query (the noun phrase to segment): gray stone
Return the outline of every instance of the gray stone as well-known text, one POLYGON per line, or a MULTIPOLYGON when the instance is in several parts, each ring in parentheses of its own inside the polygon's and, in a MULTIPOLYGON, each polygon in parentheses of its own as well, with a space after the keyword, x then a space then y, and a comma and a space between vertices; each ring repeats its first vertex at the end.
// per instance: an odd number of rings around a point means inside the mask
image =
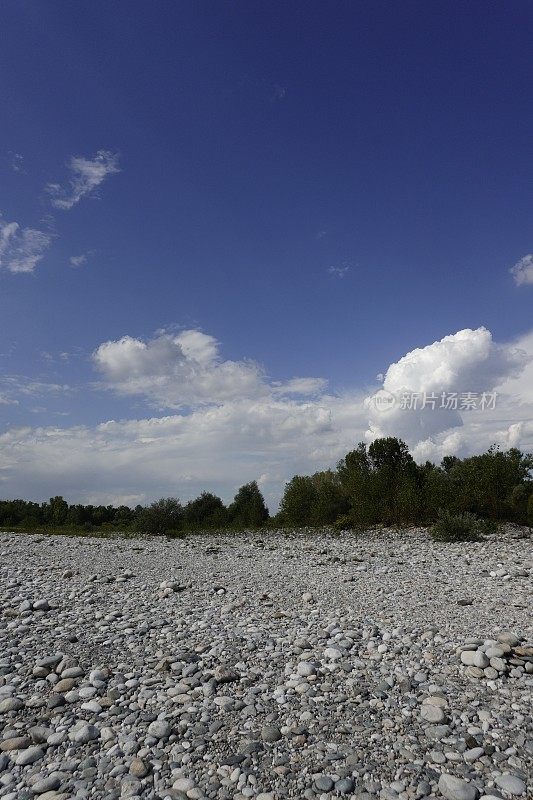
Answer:
POLYGON ((282 739, 282 734, 278 727, 271 725, 265 725, 261 730, 261 737, 264 742, 274 743, 282 739))
POLYGON ((514 796, 524 795, 526 791, 526 784, 521 778, 509 773, 505 773, 495 778, 496 784, 504 791, 514 796))
POLYGON ((171 735, 172 731, 172 726, 165 720, 158 719, 152 722, 148 727, 148 734, 152 736, 157 739, 167 739, 171 735))
POLYGON ((73 741, 80 743, 86 743, 90 741, 98 739, 100 735, 99 729, 95 726, 91 724, 83 725, 73 732, 73 741))
POLYGON ((477 800, 479 793, 477 789, 473 784, 469 783, 462 779, 446 773, 442 773, 438 782, 438 788, 442 795, 448 800, 477 800))
POLYGON ((328 792, 332 790, 334 786, 334 781, 329 776, 325 775, 319 775, 315 780, 315 784, 316 788, 320 791, 328 792))
POLYGON ((44 751, 40 747, 36 746, 32 746, 20 752, 15 761, 16 765, 20 766, 24 766, 32 764, 41 759, 44 755, 44 751))

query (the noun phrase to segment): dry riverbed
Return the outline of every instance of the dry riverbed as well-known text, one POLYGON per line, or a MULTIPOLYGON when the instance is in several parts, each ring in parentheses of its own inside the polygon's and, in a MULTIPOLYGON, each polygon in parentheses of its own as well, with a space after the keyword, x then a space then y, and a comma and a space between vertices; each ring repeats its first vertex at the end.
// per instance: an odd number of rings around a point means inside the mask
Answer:
POLYGON ((339 797, 378 800, 533 798, 533 622, 532 618, 533 540, 515 530, 477 544, 437 544, 423 530, 352 535, 262 533, 190 537, 184 540, 104 539, 0 533, 0 799, 9 800, 92 798, 218 798, 225 800, 339 797))

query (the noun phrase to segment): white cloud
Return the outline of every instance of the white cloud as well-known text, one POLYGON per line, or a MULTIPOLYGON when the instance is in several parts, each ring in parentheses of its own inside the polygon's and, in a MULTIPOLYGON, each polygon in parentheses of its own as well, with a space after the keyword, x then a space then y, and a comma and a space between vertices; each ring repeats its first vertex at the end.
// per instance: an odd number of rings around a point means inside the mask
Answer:
POLYGON ((302 378, 284 383, 269 384, 262 369, 256 362, 249 360, 232 361, 222 359, 219 352, 219 344, 215 338, 196 330, 187 330, 176 335, 163 332, 146 342, 127 335, 118 340, 106 342, 99 346, 93 355, 93 361, 103 377, 105 386, 123 395, 136 395, 144 397, 157 408, 176 409, 218 404, 234 400, 265 398, 271 395, 314 394, 324 387, 324 380, 313 378, 302 378))
POLYGON ((503 346, 494 343, 490 331, 483 327, 474 330, 465 329, 422 348, 418 348, 408 353, 397 362, 389 366, 383 384, 384 389, 393 392, 408 390, 418 392, 430 392, 447 390, 481 392, 489 389, 496 385, 501 378, 520 373, 528 359, 524 351, 517 347, 503 346))
POLYGON ((0 376, 0 404, 18 405, 21 399, 31 399, 69 394, 73 393, 73 388, 67 384, 61 384, 39 379, 34 379, 19 375, 8 374, 0 376))
POLYGON ((5 496, 23 495, 41 498, 60 492, 71 498, 103 502, 119 502, 122 496, 137 496, 141 503, 163 495, 177 495, 187 500, 207 488, 218 493, 227 501, 231 500, 237 486, 263 475, 262 487, 270 503, 275 506, 285 482, 296 472, 308 472, 333 463, 363 435, 364 421, 361 403, 350 399, 324 398, 323 402, 302 402, 265 398, 254 400, 231 400, 220 406, 200 409, 188 414, 119 422, 110 421, 94 427, 57 428, 53 427, 10 430, 0 437, 0 492, 5 496))
POLYGON ((494 442, 504 444, 508 440, 509 428, 523 418, 524 408, 520 408, 515 381, 521 385, 533 362, 533 336, 504 346, 494 343, 491 333, 484 327, 475 330, 465 329, 422 348, 417 348, 389 366, 383 381, 383 389, 395 398, 395 404, 387 410, 378 410, 371 396, 366 400, 369 413, 369 425, 366 435, 367 440, 389 435, 400 436, 411 446, 417 459, 433 458, 439 460, 442 455, 454 453, 461 455, 482 450, 494 442), (483 393, 495 392, 497 396, 495 409, 461 410, 461 393, 472 392, 479 399, 483 393), (447 397, 453 392, 458 394, 457 408, 441 407, 443 393, 447 397), (417 408, 402 408, 402 396, 409 398, 418 395, 417 408), (424 408, 424 395, 437 397, 434 409, 429 402, 424 408))
POLYGON ((86 254, 82 254, 77 256, 71 256, 69 260, 70 265, 74 268, 78 268, 82 266, 86 263, 88 258, 86 254))
POLYGON ((514 265, 510 270, 510 271, 514 278, 515 282, 518 286, 533 284, 533 254, 527 254, 514 265))
POLYGON ((13 273, 32 272, 43 257, 52 240, 52 235, 32 228, 23 228, 16 222, 5 222, 0 216, 0 266, 13 273))
POLYGON ((51 197, 51 203, 56 209, 69 210, 85 196, 95 192, 95 191, 109 175, 119 172, 118 161, 118 155, 105 150, 99 150, 92 159, 79 156, 71 158, 68 165, 70 172, 70 185, 67 190, 59 184, 50 183, 46 186, 46 190, 51 197))
MULTIPOLYGON (((107 386, 124 395, 139 396, 154 405, 182 409, 167 416, 105 422, 97 426, 55 427, 12 429, 0 436, 0 493, 5 497, 23 496, 41 499, 61 492, 72 501, 97 502, 146 502, 163 495, 176 495, 186 500, 207 488, 229 501, 239 485, 258 477, 270 507, 274 510, 287 480, 295 474, 306 474, 332 465, 365 437, 369 441, 379 435, 399 435, 408 442, 417 460, 438 460, 452 452, 461 456, 485 450, 491 443, 533 450, 533 332, 507 345, 494 343, 489 330, 464 330, 411 352, 388 367, 381 389, 390 392, 405 387, 414 391, 499 391, 495 409, 483 411, 430 410, 411 412, 396 408, 380 414, 360 393, 338 396, 327 393, 324 380, 308 378, 271 382, 254 362, 222 360, 217 339, 193 329, 175 335, 163 332, 146 342, 130 337, 102 344, 93 356, 107 386)), ((47 389, 37 382, 28 382, 9 397, 21 397, 32 392, 67 391, 68 387, 53 384, 47 389)))

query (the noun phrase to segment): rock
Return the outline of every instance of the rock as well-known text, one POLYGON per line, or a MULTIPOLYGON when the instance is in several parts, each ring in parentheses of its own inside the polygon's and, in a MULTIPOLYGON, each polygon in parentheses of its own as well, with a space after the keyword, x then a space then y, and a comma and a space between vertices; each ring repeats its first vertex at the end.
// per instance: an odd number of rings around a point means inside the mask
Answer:
POLYGON ((90 724, 83 725, 73 732, 73 741, 79 743, 86 743, 90 741, 98 739, 100 735, 99 729, 95 726, 90 724))
POLYGON ((174 781, 173 788, 181 792, 186 793, 194 788, 195 784, 194 780, 185 777, 181 777, 174 781))
POLYGON ((330 776, 324 775, 319 775, 315 780, 315 785, 317 790, 321 791, 328 792, 332 790, 334 786, 334 782, 330 776))
POLYGON ((167 739, 171 735, 172 731, 172 726, 165 720, 158 719, 152 722, 148 727, 148 734, 153 737, 160 740, 167 739))
POLYGON ((8 697, 0 702, 0 713, 7 713, 20 710, 24 707, 24 703, 20 699, 16 697, 8 697))
POLYGON ((514 775, 505 772, 504 774, 497 776, 495 780, 496 784, 505 792, 513 796, 519 796, 525 794, 526 790, 526 784, 522 779, 514 775))
POLYGON ((420 713, 421 717, 426 721, 431 723, 436 724, 443 722, 445 718, 445 714, 442 708, 435 706, 431 704, 423 704, 421 708, 420 713))
POLYGON ((329 660, 336 660, 340 659, 344 655, 343 651, 338 648, 334 647, 329 647, 324 650, 324 656, 329 660))
POLYGON ((0 751, 9 751, 13 750, 26 749, 31 745, 32 741, 29 737, 25 736, 18 736, 5 739, 0 742, 0 751))
POLYGON ((497 636, 498 641, 510 645, 512 648, 520 644, 520 638, 514 632, 508 631, 501 631, 497 636))
POLYGON ((143 760, 139 758, 134 758, 131 763, 129 769, 130 773, 139 778, 145 777, 149 773, 149 768, 143 760))
POLYGON ((469 783, 462 779, 446 773, 442 773, 438 782, 438 788, 442 795, 449 800, 477 800, 479 793, 477 789, 473 784, 469 783))
POLYGON ((72 678, 64 678, 57 682, 54 686, 54 691, 58 693, 65 693, 73 689, 76 684, 76 680, 72 678))
POLYGON ((483 669, 489 665, 489 659, 484 652, 478 650, 474 654, 473 665, 478 668, 483 669))
POLYGON ((474 666, 476 657, 477 651, 463 651, 460 656, 461 662, 468 666, 474 666))
POLYGON ((278 727, 271 725, 265 725, 261 730, 261 737, 264 742, 274 743, 282 739, 282 734, 278 727))
POLYGON ((234 670, 221 665, 214 669, 213 677, 217 683, 222 684, 238 681, 240 680, 240 674, 234 670))
POLYGON ((426 530, 374 529, 359 535, 328 530, 221 532, 171 539, 155 536, 141 546, 138 538, 63 537, 0 533, 0 703, 9 710, 0 715, 0 797, 4 800, 141 800, 324 800, 339 797, 361 800, 422 800, 484 794, 503 800, 528 800, 530 788, 515 796, 495 782, 503 773, 526 784, 533 771, 532 673, 531 639, 520 638, 518 645, 496 640, 498 631, 516 630, 516 637, 530 635, 531 539, 517 539, 511 530, 470 545, 435 543, 426 530), (156 589, 163 579, 180 574, 190 589, 182 593, 156 589), (33 746, 43 753, 33 764, 14 763, 33 746), (31 600, 45 597, 53 611, 34 611, 31 600), (85 737, 82 728, 92 725, 96 738, 85 737), (500 567, 508 578, 489 578, 500 567), (457 598, 473 599, 473 605, 457 605, 457 598), (70 566, 73 574, 67 581, 60 577, 70 566), (301 601, 308 585, 312 601, 301 601))
POLYGON ((336 780, 334 787, 336 792, 340 794, 349 794, 353 791, 354 787, 354 782, 352 778, 343 778, 337 781, 336 780))
POLYGON ((41 747, 35 746, 31 746, 24 750, 16 757, 15 764, 19 766, 24 766, 32 764, 44 757, 44 752, 41 747))
POLYGON ((56 774, 52 774, 35 782, 32 786, 32 791, 36 794, 42 795, 45 793, 52 792, 59 789, 61 782, 59 776, 56 774))

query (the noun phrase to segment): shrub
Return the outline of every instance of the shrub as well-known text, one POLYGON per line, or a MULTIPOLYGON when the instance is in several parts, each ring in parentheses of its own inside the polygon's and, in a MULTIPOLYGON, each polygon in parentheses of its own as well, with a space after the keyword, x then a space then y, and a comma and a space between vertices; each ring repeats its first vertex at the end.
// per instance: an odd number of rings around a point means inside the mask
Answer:
POLYGON ((444 510, 439 512, 438 516, 436 521, 431 529, 431 533, 434 538, 440 541, 454 542, 471 541, 475 541, 479 540, 480 526, 480 522, 476 516, 468 512, 460 513, 454 513, 444 510))

